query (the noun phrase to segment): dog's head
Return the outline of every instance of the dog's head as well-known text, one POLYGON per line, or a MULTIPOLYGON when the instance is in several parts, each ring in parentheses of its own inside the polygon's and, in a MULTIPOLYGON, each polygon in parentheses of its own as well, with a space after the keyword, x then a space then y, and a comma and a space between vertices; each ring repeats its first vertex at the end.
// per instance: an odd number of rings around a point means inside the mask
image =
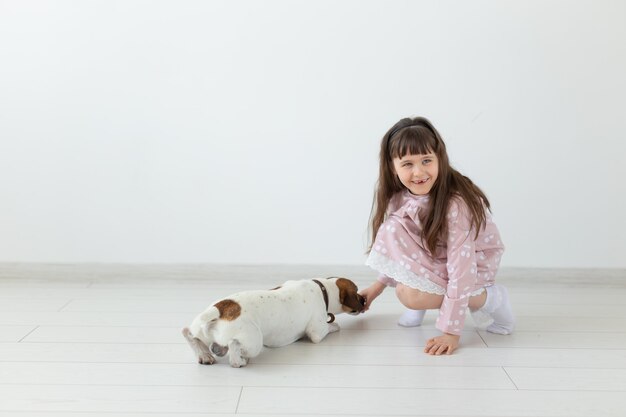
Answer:
POLYGON ((358 314, 365 309, 365 298, 359 294, 357 286, 350 280, 346 278, 337 278, 335 282, 339 290, 339 300, 342 306, 343 311, 350 314, 358 314))

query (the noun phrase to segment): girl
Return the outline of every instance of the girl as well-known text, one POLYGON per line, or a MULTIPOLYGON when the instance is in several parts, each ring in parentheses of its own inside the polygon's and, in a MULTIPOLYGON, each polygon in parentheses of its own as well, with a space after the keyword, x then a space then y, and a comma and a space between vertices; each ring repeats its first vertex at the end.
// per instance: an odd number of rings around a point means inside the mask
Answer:
POLYGON ((381 273, 377 281, 361 292, 368 308, 387 286, 395 287, 397 297, 409 310, 402 315, 398 324, 405 326, 420 326, 426 309, 439 309, 436 327, 444 333, 428 341, 424 351, 430 355, 451 354, 458 346, 468 306, 477 324, 488 325, 487 331, 502 334, 510 334, 515 326, 506 288, 493 284, 504 248, 497 228, 490 217, 490 204, 484 193, 469 179, 450 167, 444 142, 432 124, 424 117, 401 119, 382 138, 380 154, 379 177, 371 219, 372 240, 366 264, 381 273))

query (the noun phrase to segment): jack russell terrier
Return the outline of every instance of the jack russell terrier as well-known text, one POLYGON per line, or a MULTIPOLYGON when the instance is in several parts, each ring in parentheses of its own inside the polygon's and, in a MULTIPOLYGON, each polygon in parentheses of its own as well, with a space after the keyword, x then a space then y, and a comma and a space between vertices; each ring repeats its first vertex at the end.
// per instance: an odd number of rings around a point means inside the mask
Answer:
POLYGON ((246 366, 249 359, 257 356, 264 345, 270 347, 281 347, 292 343, 306 335, 313 343, 320 343, 328 333, 339 331, 339 326, 334 322, 334 314, 345 312, 356 315, 364 310, 365 299, 357 293, 358 288, 352 281, 346 278, 332 277, 324 279, 289 281, 274 289, 239 292, 214 303, 194 319, 190 326, 183 329, 182 333, 198 357, 199 364, 213 364, 216 360, 215 355, 221 357, 228 353, 231 366, 236 367, 246 366))

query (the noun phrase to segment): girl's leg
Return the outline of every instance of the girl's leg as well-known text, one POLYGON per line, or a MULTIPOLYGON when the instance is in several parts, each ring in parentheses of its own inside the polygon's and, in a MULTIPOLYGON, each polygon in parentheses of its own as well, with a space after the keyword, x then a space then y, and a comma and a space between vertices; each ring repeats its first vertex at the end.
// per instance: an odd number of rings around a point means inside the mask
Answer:
POLYGON ((483 307, 486 301, 487 297, 487 291, 483 291, 483 292, 476 296, 470 297, 469 303, 468 306, 471 311, 474 311, 479 309, 483 307))
POLYGON ((485 288, 487 290, 481 294, 485 300, 482 304, 480 303, 472 304, 470 298, 470 309, 473 315, 479 316, 487 314, 492 322, 486 329, 489 332, 506 335, 512 333, 515 325, 515 321, 510 302, 507 289, 503 286, 499 285, 493 285, 485 288))
POLYGON ((426 309, 437 308, 441 305, 443 298, 444 297, 422 292, 399 283, 396 286, 396 294, 401 303, 409 309, 398 319, 398 325, 405 327, 415 327, 421 325, 425 314, 426 309), (430 295, 436 297, 435 299, 431 299, 430 295))
POLYGON ((426 310, 419 310, 407 309, 401 316, 398 320, 398 325, 405 327, 413 327, 420 326, 422 322, 425 315, 426 310))
MULTIPOLYGON (((416 310, 433 309, 439 309, 442 303, 444 296, 420 291, 399 283, 396 285, 396 295, 403 305, 410 309, 416 310)), ((470 309, 477 309, 483 306, 487 297, 486 292, 484 292, 476 296, 470 297, 469 304, 470 309)))
MULTIPOLYGON (((398 283, 396 287, 396 294, 401 303, 409 309, 399 318, 399 324, 406 327, 412 327, 421 325, 426 309, 436 309, 440 308, 443 301, 444 296, 420 291, 398 283)), ((477 310, 484 306, 487 298, 487 293, 486 291, 476 296, 470 297, 469 304, 470 310, 477 310)))
POLYGON ((399 283, 396 286, 396 294, 400 302, 406 307, 413 310, 439 309, 443 301, 443 295, 438 295, 420 291, 399 283))

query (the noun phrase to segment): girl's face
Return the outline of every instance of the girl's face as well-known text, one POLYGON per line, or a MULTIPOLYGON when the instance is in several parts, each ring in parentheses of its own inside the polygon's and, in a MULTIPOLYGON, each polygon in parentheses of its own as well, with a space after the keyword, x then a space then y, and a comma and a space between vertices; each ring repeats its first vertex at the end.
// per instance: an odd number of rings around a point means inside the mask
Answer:
POLYGON ((408 154, 400 158, 394 158, 393 163, 396 174, 401 182, 412 194, 419 195, 425 195, 429 193, 433 186, 438 176, 438 159, 434 153, 410 155, 408 154))

